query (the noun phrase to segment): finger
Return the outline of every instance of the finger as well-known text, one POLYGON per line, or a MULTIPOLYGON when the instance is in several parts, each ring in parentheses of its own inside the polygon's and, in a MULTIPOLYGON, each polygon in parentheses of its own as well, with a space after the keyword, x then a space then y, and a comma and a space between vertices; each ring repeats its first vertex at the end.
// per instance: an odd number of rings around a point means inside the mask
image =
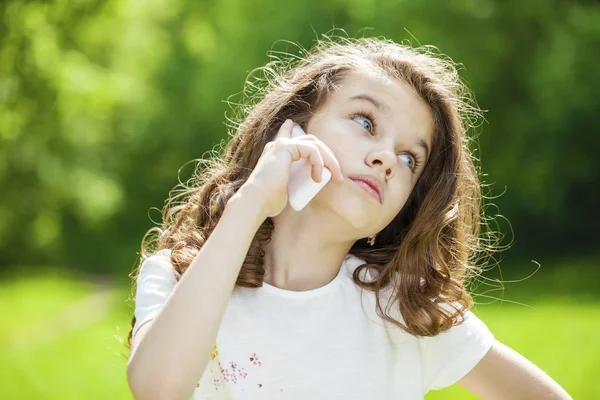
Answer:
POLYGON ((344 182, 344 176, 339 163, 334 154, 332 150, 323 142, 314 136, 314 135, 308 134, 298 140, 308 141, 316 145, 322 157, 323 161, 323 168, 328 168, 332 173, 332 180, 340 184, 344 182))
POLYGON ((336 182, 341 183, 345 180, 339 163, 334 155, 332 150, 323 143, 321 141, 321 145, 319 147, 322 151, 322 155, 324 163, 324 167, 328 168, 332 173, 332 179, 336 182))
POLYGON ((311 173, 312 177, 315 182, 320 182, 321 180, 324 166, 324 162, 321 153, 318 148, 315 144, 310 144, 306 143, 297 145, 300 153, 301 157, 307 159, 307 160, 311 166, 311 173))
POLYGON ((294 123, 291 119, 286 119, 284 123, 281 126, 275 138, 276 139, 281 137, 290 138, 292 137, 292 131, 294 123))
POLYGON ((322 158, 324 162, 323 167, 329 169, 332 174, 332 181, 339 183, 344 183, 344 176, 338 161, 335 156, 332 150, 323 142, 315 136, 311 134, 306 134, 306 135, 298 139, 304 141, 308 141, 317 145, 319 150, 322 155, 322 158))
POLYGON ((312 166, 312 177, 315 182, 321 182, 323 173, 324 165, 323 157, 316 147, 311 150, 309 160, 312 166))

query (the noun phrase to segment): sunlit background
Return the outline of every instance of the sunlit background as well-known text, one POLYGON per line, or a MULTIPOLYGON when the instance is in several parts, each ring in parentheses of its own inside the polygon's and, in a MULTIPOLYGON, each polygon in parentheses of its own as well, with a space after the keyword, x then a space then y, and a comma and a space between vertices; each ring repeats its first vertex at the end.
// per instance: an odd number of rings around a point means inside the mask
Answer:
MULTIPOLYGON (((597 331, 600 321, 600 244, 596 214, 599 202, 600 138, 598 123, 600 79, 600 3, 590 1, 398 0, 308 1, 242 0, 196 1, 185 0, 27 1, 8 0, 0 3, 0 286, 0 399, 130 399, 125 374, 127 350, 120 341, 129 333, 131 313, 129 273, 134 269, 142 236, 160 216, 157 211, 178 181, 178 170, 189 160, 201 158, 227 137, 226 116, 234 115, 226 101, 234 102, 248 73, 268 61, 267 51, 299 52, 288 40, 309 49, 317 37, 337 27, 351 36, 381 36, 401 42, 432 45, 458 63, 486 116, 478 138, 482 172, 491 216, 499 215, 496 228, 516 243, 495 260, 500 263, 484 276, 505 281, 480 287, 476 312, 500 340, 520 352, 553 377, 576 399, 600 398, 596 375, 600 368, 600 347, 597 331)), ((426 399, 473 399, 467 392, 457 386, 427 394, 426 399)), ((182 168, 179 179, 187 180, 192 168, 182 168)))

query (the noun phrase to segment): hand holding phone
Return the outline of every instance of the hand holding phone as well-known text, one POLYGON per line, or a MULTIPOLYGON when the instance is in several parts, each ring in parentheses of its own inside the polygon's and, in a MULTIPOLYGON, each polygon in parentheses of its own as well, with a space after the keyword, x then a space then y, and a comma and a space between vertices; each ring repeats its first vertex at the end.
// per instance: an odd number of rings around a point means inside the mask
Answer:
MULTIPOLYGON (((321 182, 316 182, 312 179, 311 172, 312 167, 306 159, 301 159, 292 163, 290 167, 290 172, 287 191, 289 204, 294 210, 298 211, 302 210, 331 179, 332 174, 328 168, 324 168, 321 182)), ((306 134, 298 124, 294 124, 292 132, 292 138, 304 135, 306 134)))
POLYGON ((280 214, 289 204, 295 210, 300 211, 329 181, 339 184, 344 184, 344 176, 339 164, 332 151, 322 142, 313 136, 305 134, 298 125, 294 130, 294 122, 288 118, 281 126, 274 139, 266 144, 260 157, 245 183, 238 190, 240 196, 252 197, 254 204, 259 207, 264 217, 274 217, 280 214), (319 179, 321 173, 321 182, 317 183, 313 179, 319 179))

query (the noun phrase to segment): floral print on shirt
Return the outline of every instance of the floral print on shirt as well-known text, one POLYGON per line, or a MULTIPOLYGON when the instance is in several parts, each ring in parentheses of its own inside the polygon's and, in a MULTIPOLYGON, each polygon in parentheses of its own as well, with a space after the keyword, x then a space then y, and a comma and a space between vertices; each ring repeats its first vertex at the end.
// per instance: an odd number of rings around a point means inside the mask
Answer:
MULTIPOLYGON (((214 344, 210 362, 205 371, 205 374, 210 373, 208 374, 214 375, 211 380, 215 391, 218 391, 222 385, 229 383, 236 385, 241 380, 245 380, 248 375, 247 369, 251 368, 262 367, 262 362, 259 356, 254 352, 248 355, 247 358, 238 363, 231 360, 223 360, 222 354, 220 357, 218 344, 214 344), (216 368, 217 373, 214 372, 216 368), (244 364, 243 366, 239 364, 244 364)), ((258 382, 257 387, 261 388, 262 384, 258 382)), ((196 387, 200 387, 200 383, 198 383, 196 387)))

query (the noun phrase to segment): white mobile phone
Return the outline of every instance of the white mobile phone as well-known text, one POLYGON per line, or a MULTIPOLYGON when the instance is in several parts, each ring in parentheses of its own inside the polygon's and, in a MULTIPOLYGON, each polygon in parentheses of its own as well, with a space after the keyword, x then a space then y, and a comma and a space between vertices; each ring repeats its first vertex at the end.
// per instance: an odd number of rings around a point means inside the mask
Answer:
MULTIPOLYGON (((292 208, 297 211, 302 210, 331 179, 331 171, 327 168, 323 168, 322 178, 321 182, 316 182, 312 179, 311 172, 312 168, 310 164, 306 159, 303 158, 292 163, 290 167, 290 172, 287 191, 288 195, 288 201, 292 208)), ((292 138, 304 135, 306 134, 298 124, 294 124, 292 134, 292 138)))

